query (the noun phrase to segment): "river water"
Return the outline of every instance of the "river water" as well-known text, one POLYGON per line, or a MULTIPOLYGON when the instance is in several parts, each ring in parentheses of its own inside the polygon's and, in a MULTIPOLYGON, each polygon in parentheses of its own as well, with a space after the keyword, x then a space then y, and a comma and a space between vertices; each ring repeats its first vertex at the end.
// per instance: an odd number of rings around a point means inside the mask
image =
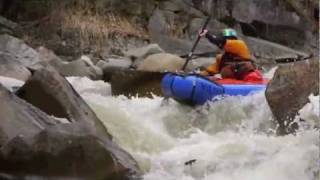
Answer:
MULTIPOLYGON (((320 165, 319 148, 320 142, 319 129, 312 128, 320 124, 319 115, 319 96, 310 96, 311 102, 300 110, 300 118, 305 120, 300 129, 295 135, 275 136, 276 125, 272 122, 272 115, 266 101, 264 93, 260 93, 245 97, 230 97, 223 100, 200 107, 193 108, 183 105, 171 100, 164 104, 161 97, 145 98, 129 98, 122 96, 112 97, 110 84, 99 81, 92 81, 86 78, 71 77, 67 79, 92 108, 103 122, 118 144, 131 154, 136 159, 144 173, 144 180, 284 180, 318 180, 320 176, 320 165)), ((0 77, 0 81, 9 88, 13 86, 20 86, 24 83, 8 78, 0 77)))
POLYGON ((202 107, 192 108, 178 103, 172 100, 164 104, 161 97, 147 98, 133 98, 129 99, 123 96, 114 97, 110 96, 110 85, 102 82, 96 82, 83 78, 69 78, 69 80, 81 95, 93 109, 114 137, 116 142, 131 154, 138 162, 144 173, 144 179, 149 180, 271 180, 318 180, 320 172, 319 141, 319 130, 313 129, 314 125, 319 125, 319 96, 310 96, 311 103, 307 104, 300 112, 300 116, 305 120, 300 129, 295 135, 275 136, 276 125, 272 122, 272 115, 266 101, 264 93, 260 93, 245 97, 231 97, 202 107))

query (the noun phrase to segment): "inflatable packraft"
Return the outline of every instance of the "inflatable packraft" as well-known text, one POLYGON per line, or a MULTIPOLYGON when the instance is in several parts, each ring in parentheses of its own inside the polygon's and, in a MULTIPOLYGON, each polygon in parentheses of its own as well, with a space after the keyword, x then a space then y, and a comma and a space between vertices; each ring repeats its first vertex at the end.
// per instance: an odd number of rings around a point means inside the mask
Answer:
POLYGON ((206 77, 201 76, 196 74, 182 75, 177 74, 173 73, 168 73, 162 78, 161 85, 162 91, 165 97, 169 97, 174 99, 178 101, 193 105, 201 105, 208 101, 214 101, 220 99, 225 96, 245 96, 257 92, 266 90, 267 80, 252 82, 244 81, 232 79, 222 79, 212 80, 206 77))

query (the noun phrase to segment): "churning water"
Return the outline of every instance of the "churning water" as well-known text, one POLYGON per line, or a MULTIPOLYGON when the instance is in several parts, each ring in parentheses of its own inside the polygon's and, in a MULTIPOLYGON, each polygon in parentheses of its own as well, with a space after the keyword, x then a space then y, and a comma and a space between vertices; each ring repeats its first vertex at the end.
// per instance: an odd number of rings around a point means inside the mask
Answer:
MULTIPOLYGON (((161 97, 147 98, 133 98, 129 99, 123 96, 112 97, 110 91, 110 85, 101 81, 92 81, 86 78, 71 77, 69 81, 93 109, 114 137, 115 141, 135 158, 144 172, 144 180, 283 180, 318 180, 320 176, 319 137, 319 130, 312 127, 319 124, 319 96, 310 96, 311 102, 300 110, 300 118, 305 120, 300 129, 295 135, 275 136, 275 125, 272 120, 272 116, 263 93, 245 97, 230 97, 218 102, 195 108, 182 105, 172 100, 163 105, 161 97)), ((9 79, 0 80, 9 86, 20 86, 21 82, 10 81, 9 79)))
POLYGON ((69 80, 94 110, 114 137, 118 144, 133 155, 144 172, 144 179, 149 180, 272 180, 318 180, 320 172, 319 141, 319 130, 312 128, 320 123, 319 118, 319 96, 310 96, 311 103, 307 104, 300 112, 300 116, 306 121, 295 135, 279 136, 274 135, 276 127, 272 120, 272 116, 263 93, 245 97, 230 97, 223 100, 200 107, 194 108, 179 104, 172 100, 163 105, 161 97, 147 98, 133 98, 129 99, 123 96, 114 97, 110 96, 110 85, 100 82, 94 82, 84 78, 69 78, 69 80))

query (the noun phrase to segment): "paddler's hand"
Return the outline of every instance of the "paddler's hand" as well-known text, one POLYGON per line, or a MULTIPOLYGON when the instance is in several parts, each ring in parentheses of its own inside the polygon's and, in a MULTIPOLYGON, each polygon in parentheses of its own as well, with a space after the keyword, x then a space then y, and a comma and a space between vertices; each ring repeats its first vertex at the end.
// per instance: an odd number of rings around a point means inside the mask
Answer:
POLYGON ((206 29, 202 30, 200 30, 198 34, 200 37, 204 37, 208 32, 208 30, 206 29))

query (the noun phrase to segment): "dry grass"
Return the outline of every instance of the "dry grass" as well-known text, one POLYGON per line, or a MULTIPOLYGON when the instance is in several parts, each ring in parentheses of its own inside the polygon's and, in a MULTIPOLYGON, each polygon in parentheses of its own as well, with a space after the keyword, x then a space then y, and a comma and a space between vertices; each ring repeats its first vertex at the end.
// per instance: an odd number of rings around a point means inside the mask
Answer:
POLYGON ((60 23, 62 32, 74 32, 78 34, 80 42, 82 47, 88 46, 95 46, 96 48, 100 48, 106 44, 104 43, 111 38, 120 36, 125 37, 129 37, 148 38, 147 32, 143 28, 136 24, 132 22, 127 18, 123 16, 112 13, 106 13, 101 11, 94 8, 88 4, 81 4, 79 5, 74 5, 70 7, 66 6, 54 9, 51 14, 51 20, 60 23))

